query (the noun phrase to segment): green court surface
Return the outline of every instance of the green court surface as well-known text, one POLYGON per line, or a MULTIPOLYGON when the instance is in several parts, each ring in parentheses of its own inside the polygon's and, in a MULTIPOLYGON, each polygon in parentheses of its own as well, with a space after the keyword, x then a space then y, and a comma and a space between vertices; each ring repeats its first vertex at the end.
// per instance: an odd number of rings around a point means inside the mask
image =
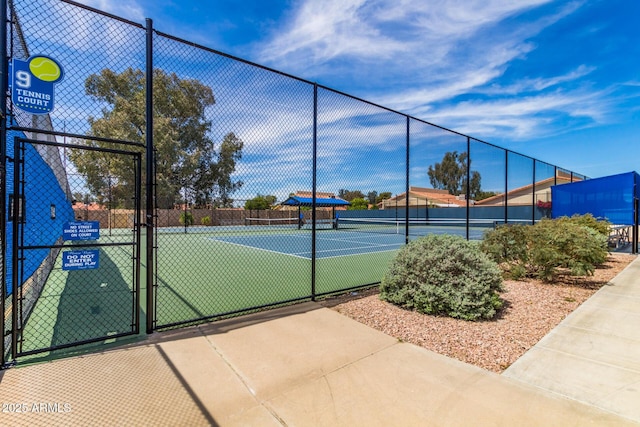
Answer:
MULTIPOLYGON (((39 298, 23 327, 21 352, 27 353, 45 348, 61 346, 102 337, 109 337, 133 331, 132 321, 135 305, 135 296, 132 291, 133 287, 132 251, 130 247, 102 247, 100 251, 100 267, 94 270, 62 271, 62 250, 59 255, 39 298)), ((115 341, 112 337, 105 341, 115 341)))
MULTIPOLYGON (((222 240, 216 233, 176 233, 158 233, 157 247, 156 327, 222 316, 231 313, 247 311, 257 307, 273 305, 293 300, 310 298, 312 291, 312 259, 285 252, 286 248, 281 252, 222 240)), ((139 317, 139 336, 112 338, 116 335, 134 332, 132 320, 135 313, 134 270, 133 250, 131 246, 100 247, 100 268, 93 270, 63 271, 61 252, 33 309, 24 326, 21 352, 27 353, 103 337, 95 344, 86 345, 81 348, 57 351, 52 355, 46 351, 20 360, 41 360, 48 357, 105 347, 105 343, 121 343, 143 338, 146 327, 146 286, 145 235, 142 239, 141 282, 139 317)), ((379 282, 397 250, 385 250, 363 253, 351 250, 345 255, 316 258, 315 294, 324 294, 379 282)), ((244 236, 261 236, 274 241, 277 247, 298 239, 311 243, 311 233, 306 230, 293 230, 285 232, 252 232, 244 236)), ((111 237, 101 235, 100 242, 112 242, 128 238, 116 235, 111 237)), ((224 232, 227 239, 239 233, 224 232)), ((328 241, 340 241, 329 237, 328 241)))
MULTIPOLYGON (((158 326, 232 312, 311 296, 312 268, 312 259, 287 252, 287 238, 293 242, 298 242, 301 235, 310 243, 310 233, 304 230, 285 233, 269 234, 265 233, 247 237, 248 241, 241 245, 232 240, 228 241, 202 234, 159 234, 158 239, 158 259, 157 318, 158 326), (273 248, 267 249, 249 244, 260 245, 260 238, 266 238, 277 246, 282 246, 281 252, 273 248)), ((396 251, 381 251, 370 253, 357 253, 316 259, 316 295, 379 282, 396 251)))

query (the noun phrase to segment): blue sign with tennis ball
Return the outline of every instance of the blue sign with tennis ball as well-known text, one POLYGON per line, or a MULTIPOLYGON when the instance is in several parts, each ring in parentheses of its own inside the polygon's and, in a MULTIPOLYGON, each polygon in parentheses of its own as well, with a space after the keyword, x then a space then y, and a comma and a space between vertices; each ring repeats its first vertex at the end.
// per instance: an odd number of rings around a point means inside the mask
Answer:
POLYGON ((63 70, 60 64, 49 56, 37 55, 24 60, 13 58, 11 65, 12 66, 11 75, 11 85, 12 101, 15 106, 28 113, 33 114, 47 114, 54 110, 55 99, 54 92, 55 84, 62 80, 63 76, 63 70))
POLYGON ((69 251, 63 252, 62 265, 62 270, 67 271, 80 270, 99 269, 99 250, 80 250, 78 251, 69 251))

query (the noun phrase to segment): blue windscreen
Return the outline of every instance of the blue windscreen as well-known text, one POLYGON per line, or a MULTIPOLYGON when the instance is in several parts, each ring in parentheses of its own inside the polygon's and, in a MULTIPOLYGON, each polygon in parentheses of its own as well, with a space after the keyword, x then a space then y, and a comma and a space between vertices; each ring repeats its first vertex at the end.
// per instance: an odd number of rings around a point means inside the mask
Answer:
MULTIPOLYGON (((45 160, 32 144, 26 142, 24 156, 24 206, 25 218, 23 228, 22 244, 30 246, 47 246, 54 245, 61 237, 64 224, 74 219, 74 213, 72 207, 72 201, 68 197, 66 189, 62 188, 51 165, 45 160), (50 209, 52 205, 56 205, 56 216, 52 219, 50 209)), ((13 238, 13 225, 10 219, 9 204, 8 196, 5 208, 6 216, 9 220, 6 225, 6 266, 7 272, 5 284, 8 296, 12 291, 12 280, 13 268, 12 264, 13 238)), ((49 253, 49 249, 32 249, 22 263, 22 274, 24 279, 29 278, 39 267, 49 253)), ((13 157, 14 137, 26 137, 23 133, 11 130, 7 134, 7 147, 9 155, 13 157)), ((13 175, 14 171, 12 167, 6 169, 7 179, 7 196, 13 193, 13 175)), ((57 173, 66 173, 64 170, 57 173)))
POLYGON ((582 181, 569 184, 558 185, 552 187, 552 217, 571 216, 575 214, 591 214, 595 217, 609 220, 612 224, 627 225, 634 225, 634 200, 640 193, 635 183, 640 183, 639 175, 634 172, 627 173, 582 181))

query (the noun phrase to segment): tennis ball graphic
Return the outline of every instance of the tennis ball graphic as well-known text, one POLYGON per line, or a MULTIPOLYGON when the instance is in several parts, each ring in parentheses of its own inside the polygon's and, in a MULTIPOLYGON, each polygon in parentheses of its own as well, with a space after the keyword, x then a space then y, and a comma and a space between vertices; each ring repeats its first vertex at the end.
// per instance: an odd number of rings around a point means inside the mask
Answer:
POLYGON ((61 69, 57 63, 51 59, 46 57, 35 57, 30 60, 29 64, 29 68, 32 74, 39 79, 48 82, 54 82, 61 78, 62 73, 61 69))

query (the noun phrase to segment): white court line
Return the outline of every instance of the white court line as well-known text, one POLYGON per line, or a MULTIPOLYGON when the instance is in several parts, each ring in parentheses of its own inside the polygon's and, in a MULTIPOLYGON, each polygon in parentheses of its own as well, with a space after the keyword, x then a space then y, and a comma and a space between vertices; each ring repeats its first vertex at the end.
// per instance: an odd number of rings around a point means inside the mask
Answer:
MULTIPOLYGON (((320 250, 316 250, 316 253, 337 252, 344 251, 356 250, 359 249, 363 249, 360 245, 359 247, 347 248, 334 249, 320 250)), ((387 245, 383 245, 373 246, 369 248, 374 249, 377 247, 402 246, 399 244, 389 244, 387 245)), ((312 253, 306 251, 304 252, 299 252, 294 254, 312 253)), ((358 253, 356 254, 349 254, 352 255, 359 255, 362 253, 358 253)), ((373 251, 376 252, 384 252, 382 251, 373 251)), ((370 252, 363 252, 366 253, 372 253, 370 252)))
MULTIPOLYGON (((353 240, 349 238, 340 239, 334 238, 329 238, 317 237, 316 240, 333 241, 340 242, 353 243, 363 245, 369 245, 369 247, 382 247, 396 245, 401 245, 405 243, 384 244, 380 244, 371 242, 365 242, 358 240, 353 240)), ((306 236, 294 235, 290 237, 296 237, 307 238, 306 236)), ((374 237, 383 238, 383 236, 372 236, 374 237)))
MULTIPOLYGON (((378 250, 373 251, 369 252, 362 252, 354 254, 339 255, 329 256, 324 256, 317 259, 323 259, 340 258, 348 256, 364 255, 371 254, 377 254, 383 252, 394 252, 399 249, 399 247, 395 249, 387 249, 382 251, 378 250)), ((316 255, 319 252, 333 252, 344 251, 354 249, 362 249, 362 247, 356 247, 358 248, 340 249, 334 249, 323 251, 316 251, 316 255)), ((389 246, 396 246, 394 245, 386 245, 389 246)), ((305 252, 298 252, 301 253, 307 253, 305 252)), ((374 247, 370 249, 375 249, 374 247)), ((311 259, 310 257, 306 259, 311 259)), ((308 253, 311 254, 311 252, 308 253)))
POLYGON ((266 249, 253 246, 249 245, 240 244, 238 243, 221 240, 211 237, 207 239, 215 241, 229 244, 241 247, 254 249, 255 250, 259 250, 271 253, 283 255, 286 255, 298 258, 304 259, 308 260, 312 258, 300 256, 294 253, 294 254, 266 249))
MULTIPOLYGON (((382 244, 370 242, 365 242, 357 240, 345 239, 341 239, 317 238, 317 240, 334 241, 341 242, 354 243, 364 245, 369 245, 372 247, 379 247, 389 246, 392 244, 382 244)), ((403 243, 394 243, 394 245, 401 244, 403 243)))
MULTIPOLYGON (((283 252, 261 248, 259 247, 221 240, 210 236, 208 239, 214 241, 225 243, 241 247, 255 249, 271 253, 291 256, 297 258, 309 260, 311 259, 311 252, 302 252, 293 253, 283 252), (303 256, 300 254, 308 254, 310 256, 303 256)), ((338 258, 336 257, 346 256, 361 255, 370 253, 387 252, 397 250, 404 243, 396 243, 392 244, 377 244, 368 247, 374 249, 374 248, 385 247, 398 246, 398 248, 383 250, 378 250, 370 252, 365 252, 342 255, 323 257, 320 259, 338 258)), ((363 249, 362 245, 357 247, 321 250, 320 251, 316 250, 316 254, 321 253, 332 252, 349 251, 363 249)), ((331 240, 344 242, 346 240, 332 239, 324 239, 327 240, 331 240)), ((352 243, 359 243, 364 244, 363 242, 349 242, 352 243)))

